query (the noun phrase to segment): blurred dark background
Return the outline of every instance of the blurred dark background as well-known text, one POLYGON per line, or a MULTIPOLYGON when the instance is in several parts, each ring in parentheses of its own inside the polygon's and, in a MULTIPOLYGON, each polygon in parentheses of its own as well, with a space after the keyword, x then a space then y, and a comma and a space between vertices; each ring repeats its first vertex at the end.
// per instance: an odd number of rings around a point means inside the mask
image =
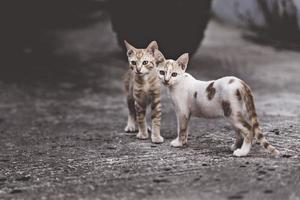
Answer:
POLYGON ((178 52, 188 51, 194 53, 203 37, 203 33, 207 25, 210 14, 210 0, 197 1, 193 0, 184 1, 182 0, 148 1, 130 0, 126 1, 114 0, 57 0, 49 1, 30 0, 26 1, 9 1, 1 3, 2 16, 1 43, 1 50, 12 55, 21 54, 27 51, 46 51, 51 52, 54 41, 46 37, 49 30, 66 29, 74 29, 90 25, 94 23, 99 19, 97 13, 104 12, 110 17, 113 28, 116 33, 119 44, 123 47, 123 40, 126 39, 137 46, 142 47, 152 40, 158 40, 168 56, 178 56, 178 52))
MULTIPOLYGON (((116 0, 55 0, 51 1, 39 0, 30 0, 26 1, 2 1, 0 6, 2 18, 0 43, 1 59, 0 76, 6 80, 15 79, 19 80, 24 78, 24 74, 29 74, 30 78, 40 71, 32 69, 37 65, 41 65, 41 63, 64 62, 70 63, 67 56, 60 57, 55 53, 59 48, 60 44, 62 43, 56 33, 64 31, 75 30, 86 27, 92 26, 102 20, 110 20, 111 26, 115 34, 115 39, 124 51, 124 46, 123 41, 125 39, 139 48, 146 46, 151 41, 156 39, 159 43, 161 48, 168 57, 175 57, 184 52, 188 52, 192 55, 197 49, 204 36, 204 32, 210 16, 210 10, 211 0, 205 0, 201 1, 191 0, 186 1, 182 0, 149 1, 131 0, 126 1, 116 0)), ((50 73, 56 71, 55 66, 45 68, 50 73)), ((100 33, 97 37, 107 37, 100 33)), ((39 76, 44 74, 36 74, 39 76)))
POLYGON ((261 44, 270 45, 280 48, 299 50, 300 39, 299 22, 299 0, 261 0, 241 1, 233 0, 224 2, 216 0, 212 4, 212 0, 166 0, 162 1, 156 0, 151 1, 129 0, 124 1, 120 0, 54 0, 50 1, 42 0, 28 0, 26 1, 2 1, 0 6, 1 12, 1 29, 0 46, 2 62, 6 61, 6 65, 15 66, 9 62, 26 59, 28 56, 38 60, 43 60, 48 56, 53 55, 59 42, 57 37, 53 33, 63 30, 77 29, 95 24, 105 16, 109 18, 113 30, 120 47, 124 49, 123 40, 127 40, 138 47, 143 47, 153 40, 157 40, 167 57, 177 57, 184 52, 194 54, 204 37, 204 33, 208 22, 212 15, 222 21, 246 28, 252 32, 243 36, 248 39, 261 44))

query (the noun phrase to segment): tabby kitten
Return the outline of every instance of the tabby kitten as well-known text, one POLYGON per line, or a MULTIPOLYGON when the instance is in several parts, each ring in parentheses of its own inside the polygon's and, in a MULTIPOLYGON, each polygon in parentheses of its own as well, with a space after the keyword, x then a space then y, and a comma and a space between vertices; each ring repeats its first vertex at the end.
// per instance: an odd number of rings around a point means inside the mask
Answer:
POLYGON ((191 115, 199 117, 212 118, 222 116, 226 118, 232 125, 235 129, 236 133, 236 141, 231 147, 234 156, 246 156, 249 152, 252 144, 253 136, 257 139, 264 148, 274 155, 279 155, 279 151, 272 146, 265 138, 262 132, 258 121, 254 103, 253 95, 248 85, 241 80, 235 77, 224 77, 217 80, 209 81, 203 81, 197 80, 187 73, 185 73, 189 58, 188 54, 183 54, 176 60, 166 60, 160 51, 155 50, 155 55, 158 65, 158 74, 161 81, 164 85, 168 87, 171 98, 176 112, 178 124, 178 137, 170 143, 172 147, 180 147, 187 143, 188 129, 188 123, 191 115))
POLYGON ((135 136, 139 139, 146 139, 149 137, 148 132, 148 128, 146 120, 146 109, 148 105, 151 105, 151 110, 152 130, 151 139, 153 143, 162 143, 164 140, 160 133, 161 110, 160 95, 161 90, 160 83, 156 73, 156 64, 154 56, 154 51, 158 49, 158 45, 156 41, 151 42, 146 49, 138 49, 129 44, 128 42, 124 41, 127 49, 127 53, 129 64, 130 69, 127 73, 125 77, 125 89, 126 93, 129 112, 127 125, 125 128, 125 132, 136 132, 136 120, 138 125, 138 134, 135 136))

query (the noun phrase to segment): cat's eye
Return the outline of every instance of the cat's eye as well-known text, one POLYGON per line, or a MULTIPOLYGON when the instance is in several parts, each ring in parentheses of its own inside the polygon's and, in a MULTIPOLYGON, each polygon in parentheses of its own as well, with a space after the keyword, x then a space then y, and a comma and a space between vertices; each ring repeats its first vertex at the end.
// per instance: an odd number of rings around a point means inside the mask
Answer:
POLYGON ((148 64, 148 61, 142 61, 144 62, 141 64, 146 65, 148 64))
POLYGON ((131 65, 136 65, 136 61, 131 61, 131 65))
POLYGON ((161 70, 159 71, 160 75, 165 75, 165 71, 161 70))
POLYGON ((176 77, 177 75, 176 71, 175 73, 174 71, 171 75, 172 77, 176 77))

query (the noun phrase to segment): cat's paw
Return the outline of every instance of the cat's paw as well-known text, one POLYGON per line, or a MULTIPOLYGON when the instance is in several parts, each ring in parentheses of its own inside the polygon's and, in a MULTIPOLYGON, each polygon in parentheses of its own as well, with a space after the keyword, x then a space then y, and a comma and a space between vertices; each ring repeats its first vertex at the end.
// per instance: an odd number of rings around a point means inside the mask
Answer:
POLYGON ((238 147, 234 144, 233 143, 230 147, 231 151, 235 151, 237 148, 238 147))
POLYGON ((163 137, 159 135, 160 136, 151 136, 151 139, 153 143, 163 143, 164 142, 164 138, 163 137))
POLYGON ((143 133, 139 132, 136 136, 137 138, 143 140, 148 138, 149 137, 148 133, 143 133))
POLYGON ((276 157, 280 157, 280 153, 276 148, 271 154, 276 157))
POLYGON ((244 151, 241 149, 236 149, 235 151, 234 149, 233 155, 238 157, 247 156, 247 153, 248 155, 249 151, 244 151))
POLYGON ((183 140, 182 143, 184 145, 186 145, 188 140, 187 139, 187 138, 183 140))
POLYGON ((130 133, 138 131, 137 130, 135 124, 128 123, 124 130, 126 133, 130 133))
POLYGON ((173 147, 182 147, 183 145, 183 144, 177 137, 175 140, 171 141, 170 145, 173 147))

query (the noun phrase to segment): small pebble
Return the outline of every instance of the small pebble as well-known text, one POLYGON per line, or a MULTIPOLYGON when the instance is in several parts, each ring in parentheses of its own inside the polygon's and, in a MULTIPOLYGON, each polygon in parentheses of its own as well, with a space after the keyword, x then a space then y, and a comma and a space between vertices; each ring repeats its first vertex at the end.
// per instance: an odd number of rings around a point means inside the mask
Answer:
POLYGON ((263 192, 267 194, 273 193, 273 190, 268 189, 263 192))
POLYGON ((15 189, 10 192, 11 194, 22 193, 23 191, 19 189, 15 189))
POLYGON ((30 180, 30 176, 23 176, 25 177, 20 177, 16 178, 16 181, 29 181, 30 180))
POLYGON ((270 131, 273 132, 277 135, 281 134, 280 133, 279 129, 276 128, 270 131))
POLYGON ((291 155, 285 154, 281 156, 284 158, 289 158, 293 156, 291 155))

